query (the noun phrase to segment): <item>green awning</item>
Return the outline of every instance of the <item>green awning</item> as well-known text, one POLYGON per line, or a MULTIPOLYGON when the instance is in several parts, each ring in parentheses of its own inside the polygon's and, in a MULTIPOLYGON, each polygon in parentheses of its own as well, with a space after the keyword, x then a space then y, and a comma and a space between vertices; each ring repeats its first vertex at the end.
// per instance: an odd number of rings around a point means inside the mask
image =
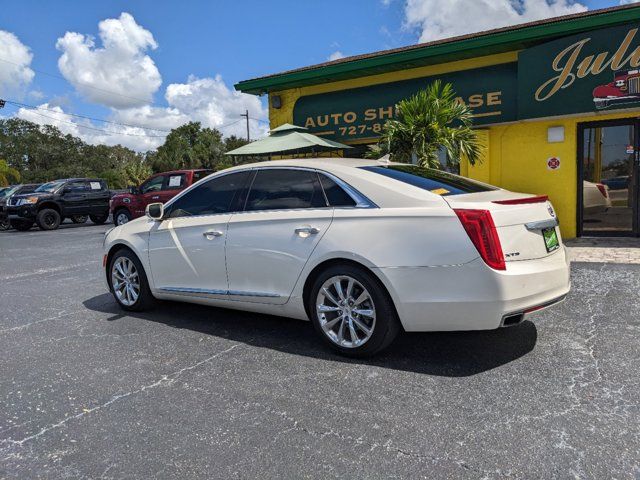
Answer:
POLYGON ((284 124, 270 131, 270 135, 262 139, 255 141, 231 151, 225 153, 228 155, 235 155, 258 156, 275 155, 288 152, 297 151, 303 153, 350 149, 351 147, 347 145, 320 137, 306 132, 307 128, 289 124, 284 124))

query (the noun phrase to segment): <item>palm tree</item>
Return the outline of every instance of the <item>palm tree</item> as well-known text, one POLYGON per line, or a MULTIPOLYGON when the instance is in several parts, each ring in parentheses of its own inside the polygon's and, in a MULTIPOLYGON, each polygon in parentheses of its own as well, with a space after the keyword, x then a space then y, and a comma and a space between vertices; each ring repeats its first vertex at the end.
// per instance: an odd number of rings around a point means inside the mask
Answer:
POLYGON ((398 103, 396 118, 386 122, 380 141, 380 148, 389 152, 393 161, 410 162, 415 158, 423 167, 442 168, 438 158, 438 153, 442 148, 449 157, 450 161, 457 164, 463 156, 473 165, 480 159, 480 144, 476 133, 472 128, 472 110, 457 99, 451 83, 442 84, 440 80, 436 80, 425 89, 398 103))
POLYGON ((20 175, 19 171, 9 166, 5 160, 0 160, 0 187, 4 187, 9 185, 20 181, 20 175))

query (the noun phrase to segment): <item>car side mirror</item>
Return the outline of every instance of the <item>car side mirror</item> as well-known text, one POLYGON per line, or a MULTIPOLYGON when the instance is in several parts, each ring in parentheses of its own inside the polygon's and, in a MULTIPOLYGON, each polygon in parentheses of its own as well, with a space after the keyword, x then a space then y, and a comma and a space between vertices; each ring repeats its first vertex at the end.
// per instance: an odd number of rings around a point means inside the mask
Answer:
POLYGON ((139 192, 139 190, 137 186, 131 185, 129 186, 128 187, 129 193, 133 195, 137 195, 139 192))
POLYGON ((152 203, 147 205, 145 213, 148 218, 155 221, 162 221, 164 214, 164 207, 163 203, 152 203))
POLYGON ((63 194, 70 193, 72 192, 72 188, 67 186, 65 186, 62 191, 63 194))

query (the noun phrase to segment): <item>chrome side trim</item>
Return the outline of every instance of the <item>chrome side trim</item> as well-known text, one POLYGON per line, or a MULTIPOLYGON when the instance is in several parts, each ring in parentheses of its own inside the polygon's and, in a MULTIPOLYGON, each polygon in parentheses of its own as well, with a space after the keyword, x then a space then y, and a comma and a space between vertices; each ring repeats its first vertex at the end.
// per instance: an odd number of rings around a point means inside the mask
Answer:
POLYGON ((258 292, 242 291, 238 291, 232 290, 227 292, 229 296, 242 296, 261 297, 276 298, 280 297, 280 295, 272 293, 258 292))
POLYGON ((200 295, 214 295, 218 296, 222 295, 226 296, 259 297, 278 298, 280 295, 272 293, 243 291, 215 290, 181 287, 161 287, 159 290, 169 293, 200 295))
POLYGON ((159 289, 161 290, 170 293, 198 294, 211 295, 227 295, 227 290, 212 290, 195 288, 175 287, 164 287, 159 289))
POLYGON ((530 231, 556 227, 556 226, 560 225, 556 217, 552 219, 544 220, 526 223, 525 226, 530 231))

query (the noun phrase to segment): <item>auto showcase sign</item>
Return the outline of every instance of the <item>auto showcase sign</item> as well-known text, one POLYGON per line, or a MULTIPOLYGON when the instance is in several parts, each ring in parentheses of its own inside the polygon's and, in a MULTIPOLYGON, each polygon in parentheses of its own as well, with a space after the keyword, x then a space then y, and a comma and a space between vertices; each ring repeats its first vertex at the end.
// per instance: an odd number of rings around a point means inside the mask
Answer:
POLYGON ((600 30, 561 39, 528 49, 519 54, 518 69, 518 119, 533 118, 640 106, 640 22, 629 25, 600 30))
POLYGON ((516 120, 516 100, 517 88, 516 81, 517 63, 510 63, 488 67, 377 85, 302 97, 295 104, 293 114, 294 124, 307 127, 310 132, 333 140, 346 141, 370 138, 379 136, 386 121, 395 116, 395 105, 401 100, 407 98, 437 79, 451 83, 459 96, 458 100, 467 104, 473 109, 475 126, 516 120))

